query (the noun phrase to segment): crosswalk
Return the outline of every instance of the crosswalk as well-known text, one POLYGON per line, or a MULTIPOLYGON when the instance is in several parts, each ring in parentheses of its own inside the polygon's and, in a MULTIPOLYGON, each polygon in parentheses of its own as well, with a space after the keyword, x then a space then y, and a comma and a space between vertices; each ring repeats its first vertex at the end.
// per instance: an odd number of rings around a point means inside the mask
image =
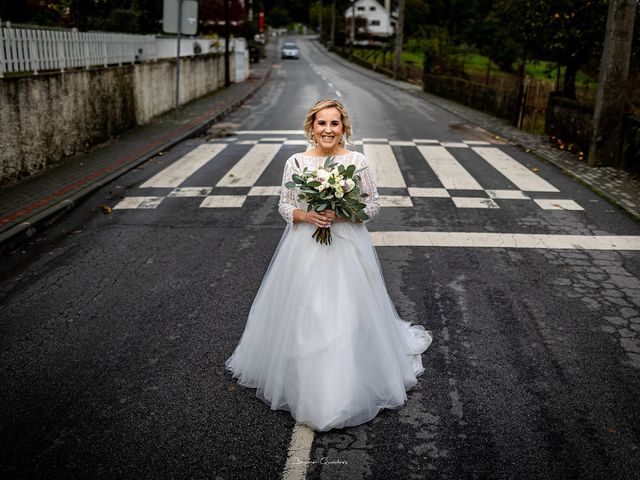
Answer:
MULTIPOLYGON (((541 210, 584 210, 575 200, 564 198, 556 187, 516 160, 497 145, 486 141, 470 140, 451 142, 428 139, 391 140, 386 138, 363 138, 350 143, 366 155, 377 176, 381 207, 389 208, 412 208, 416 199, 447 199, 455 207, 461 209, 499 209, 501 204, 508 201, 528 202, 541 210), (424 161, 424 167, 439 185, 409 186, 393 147, 414 147, 424 161), (483 187, 484 178, 476 178, 458 158, 462 151, 473 152, 474 161, 482 162, 482 170, 492 175, 498 174, 505 184, 510 184, 509 188, 496 189, 483 187), (545 198, 533 198, 532 194, 545 194, 545 198), (394 190, 391 194, 384 190, 394 190)), ((142 195, 127 196, 114 206, 114 210, 143 209, 156 209, 168 198, 201 198, 199 208, 241 208, 248 197, 279 196, 281 185, 258 185, 260 179, 285 145, 308 145, 300 130, 254 130, 236 132, 236 136, 202 144, 169 165, 139 186, 142 195), (212 185, 191 186, 185 184, 200 170, 232 147, 246 146, 235 163, 212 185), (150 195, 144 195, 145 191, 153 190, 150 195)))

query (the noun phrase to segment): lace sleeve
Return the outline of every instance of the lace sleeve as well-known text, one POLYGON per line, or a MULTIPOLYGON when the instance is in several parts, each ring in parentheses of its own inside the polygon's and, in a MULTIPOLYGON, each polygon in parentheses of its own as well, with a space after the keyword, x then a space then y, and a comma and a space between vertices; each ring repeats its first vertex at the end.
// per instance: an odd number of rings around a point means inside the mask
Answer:
POLYGON ((364 222, 369 221, 378 215, 380 208, 377 191, 375 174, 373 170, 365 156, 361 155, 358 168, 368 167, 360 173, 361 181, 361 192, 369 195, 362 200, 366 205, 364 211, 370 218, 364 222))
POLYGON ((293 224, 293 211, 297 208, 296 201, 296 191, 289 189, 285 186, 285 183, 291 180, 294 171, 291 165, 291 159, 288 159, 285 165, 281 187, 279 204, 278 207, 279 212, 285 221, 290 224, 293 224))

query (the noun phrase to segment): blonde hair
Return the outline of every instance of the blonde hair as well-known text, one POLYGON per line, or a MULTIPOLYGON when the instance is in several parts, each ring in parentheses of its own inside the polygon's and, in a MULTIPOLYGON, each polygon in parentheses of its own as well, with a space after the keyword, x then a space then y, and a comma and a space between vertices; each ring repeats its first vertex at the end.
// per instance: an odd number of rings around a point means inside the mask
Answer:
POLYGON ((340 140, 340 145, 344 146, 345 143, 349 143, 349 139, 352 133, 351 126, 348 113, 343 105, 338 100, 320 100, 309 109, 303 127, 304 134, 308 141, 315 144, 313 137, 313 125, 315 121, 317 112, 327 108, 335 108, 340 112, 343 131, 346 141, 340 140))

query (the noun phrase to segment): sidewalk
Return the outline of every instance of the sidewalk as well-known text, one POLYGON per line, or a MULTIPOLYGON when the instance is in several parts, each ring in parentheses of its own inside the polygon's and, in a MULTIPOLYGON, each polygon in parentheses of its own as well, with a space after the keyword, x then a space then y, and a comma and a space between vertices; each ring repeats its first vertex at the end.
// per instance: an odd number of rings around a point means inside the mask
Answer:
POLYGON ((355 64, 334 53, 327 52, 325 48, 316 43, 316 46, 338 62, 351 69, 419 97, 444 109, 475 125, 479 126, 509 142, 517 145, 545 161, 558 167, 561 171, 589 188, 613 204, 621 208, 640 222, 640 175, 609 167, 589 167, 574 154, 556 148, 542 136, 531 134, 516 128, 506 121, 443 98, 424 92, 421 87, 407 82, 393 80, 386 76, 355 64))
POLYGON ((275 48, 270 48, 266 57, 257 64, 252 64, 249 79, 219 90, 212 94, 183 106, 176 121, 174 111, 153 119, 150 124, 134 128, 78 157, 71 159, 26 179, 20 183, 0 190, 0 254, 21 243, 55 221, 71 209, 85 197, 104 185, 161 152, 204 129, 238 107, 255 93, 267 81, 275 55, 275 48))

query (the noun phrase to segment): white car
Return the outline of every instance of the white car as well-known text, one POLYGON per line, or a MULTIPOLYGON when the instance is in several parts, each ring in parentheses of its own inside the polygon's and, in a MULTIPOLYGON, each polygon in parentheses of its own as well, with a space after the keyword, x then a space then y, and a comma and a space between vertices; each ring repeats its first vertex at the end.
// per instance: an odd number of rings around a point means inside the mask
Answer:
POLYGON ((295 59, 299 59, 299 50, 296 44, 291 42, 287 42, 282 45, 281 51, 281 58, 283 59, 290 58, 295 59))

